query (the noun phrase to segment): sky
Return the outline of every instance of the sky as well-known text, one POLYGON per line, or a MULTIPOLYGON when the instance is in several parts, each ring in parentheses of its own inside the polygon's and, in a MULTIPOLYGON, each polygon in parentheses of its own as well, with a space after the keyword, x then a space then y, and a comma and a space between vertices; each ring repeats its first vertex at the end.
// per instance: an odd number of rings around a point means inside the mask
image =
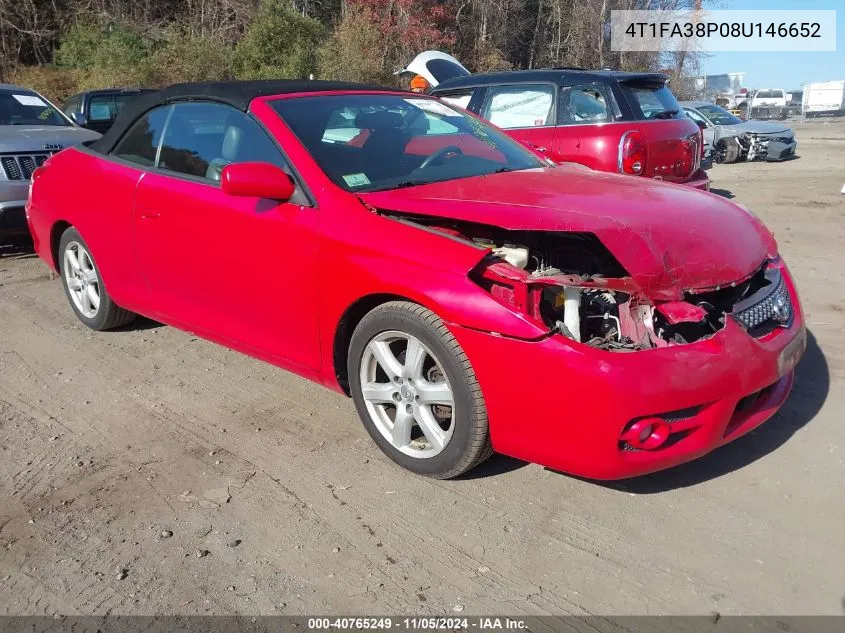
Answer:
POLYGON ((718 9, 745 9, 794 10, 837 9, 837 39, 835 52, 724 52, 710 53, 702 63, 704 74, 719 74, 731 72, 745 72, 743 86, 749 88, 765 88, 800 89, 803 83, 840 79, 845 80, 845 0, 717 0, 712 2, 704 1, 705 8, 718 9))

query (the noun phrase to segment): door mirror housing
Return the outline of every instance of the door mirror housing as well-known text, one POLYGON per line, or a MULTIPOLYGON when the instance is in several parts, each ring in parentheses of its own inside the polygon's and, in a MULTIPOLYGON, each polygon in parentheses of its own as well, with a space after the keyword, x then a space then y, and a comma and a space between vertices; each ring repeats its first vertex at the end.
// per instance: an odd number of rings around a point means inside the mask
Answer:
POLYGON ((83 113, 79 112, 72 112, 71 117, 72 121, 77 125, 81 127, 86 127, 88 123, 88 119, 83 113))
POLYGON ((696 123, 701 130, 703 130, 707 129, 708 126, 706 122, 697 120, 696 123))
POLYGON ((234 196, 262 198, 286 202, 294 195, 295 187, 292 178, 281 168, 273 164, 261 162, 244 162, 231 164, 223 168, 220 180, 223 193, 234 196))

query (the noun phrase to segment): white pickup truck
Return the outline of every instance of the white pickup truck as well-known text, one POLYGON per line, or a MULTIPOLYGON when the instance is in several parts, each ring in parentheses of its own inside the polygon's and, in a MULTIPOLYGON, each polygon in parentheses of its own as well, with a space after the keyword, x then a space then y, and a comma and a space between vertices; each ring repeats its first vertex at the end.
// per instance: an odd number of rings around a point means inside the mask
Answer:
POLYGON ((761 89, 756 91, 751 99, 748 119, 785 119, 788 113, 788 97, 786 91, 782 89, 761 89))

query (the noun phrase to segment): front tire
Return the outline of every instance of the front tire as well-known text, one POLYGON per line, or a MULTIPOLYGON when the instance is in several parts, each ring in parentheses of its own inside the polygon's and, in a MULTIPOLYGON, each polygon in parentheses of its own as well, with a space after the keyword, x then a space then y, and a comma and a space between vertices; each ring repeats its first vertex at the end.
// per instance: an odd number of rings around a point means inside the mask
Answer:
POLYGON ((114 303, 106 290, 99 270, 90 250, 78 231, 73 226, 65 230, 60 239, 58 255, 60 275, 64 289, 73 310, 83 324, 93 330, 102 331, 122 326, 132 321, 136 315, 114 303))
POLYGON ((739 145, 735 139, 722 139, 717 144, 715 154, 715 159, 717 163, 729 164, 737 161, 739 157, 740 151, 739 145))
POLYGON ((486 409, 478 382, 466 355, 440 318, 424 307, 409 302, 395 301, 380 305, 362 318, 352 335, 347 363, 351 392, 357 410, 369 434, 384 453, 403 468, 422 475, 440 479, 456 477, 476 466, 492 454, 488 430, 486 409))

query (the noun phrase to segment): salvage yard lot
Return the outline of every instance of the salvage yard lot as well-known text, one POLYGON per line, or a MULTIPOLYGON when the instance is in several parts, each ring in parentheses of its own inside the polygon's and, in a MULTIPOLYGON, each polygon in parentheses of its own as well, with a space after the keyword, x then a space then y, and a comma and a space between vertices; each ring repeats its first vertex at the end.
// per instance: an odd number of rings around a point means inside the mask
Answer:
MULTIPOLYGON (((29 250, 7 247, 0 256, 0 614, 305 613, 392 614, 639 614, 682 613, 837 614, 845 608, 843 526, 845 522, 845 311, 845 194, 845 121, 795 123, 800 159, 780 164, 719 165, 710 172, 716 191, 748 206, 773 230, 798 284, 810 334, 808 350, 797 371, 796 388, 782 411, 756 432, 693 463, 641 479, 600 485, 497 456, 463 479, 446 482, 423 479, 401 470, 382 456, 360 424, 351 401, 297 377, 169 327, 142 319, 122 332, 87 332, 71 312, 59 283, 29 250)), ((579 397, 561 384, 558 416, 565 417, 567 399, 579 397)))

